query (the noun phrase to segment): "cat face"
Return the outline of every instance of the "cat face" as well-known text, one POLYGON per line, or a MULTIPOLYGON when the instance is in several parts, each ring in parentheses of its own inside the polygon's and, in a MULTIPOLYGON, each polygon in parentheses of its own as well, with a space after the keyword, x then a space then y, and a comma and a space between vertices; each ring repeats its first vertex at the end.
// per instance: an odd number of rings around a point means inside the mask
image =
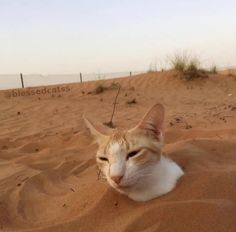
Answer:
POLYGON ((148 175, 150 175, 152 168, 159 161, 163 144, 163 131, 162 127, 164 118, 164 109, 162 105, 158 104, 152 107, 136 127, 129 130, 124 130, 114 129, 110 135, 106 135, 97 130, 91 122, 85 119, 87 125, 99 145, 96 157, 97 165, 107 180, 110 185, 120 191, 124 191, 129 188, 133 188, 146 179, 148 175))

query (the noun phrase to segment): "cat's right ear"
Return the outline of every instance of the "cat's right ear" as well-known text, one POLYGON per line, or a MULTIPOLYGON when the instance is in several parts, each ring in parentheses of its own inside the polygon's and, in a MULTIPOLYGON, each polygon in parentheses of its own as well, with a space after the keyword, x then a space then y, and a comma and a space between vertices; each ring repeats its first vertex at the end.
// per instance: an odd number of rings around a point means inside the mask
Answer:
POLYGON ((164 132, 163 128, 164 120, 164 109, 163 105, 159 104, 156 104, 147 112, 143 118, 138 124, 135 128, 131 129, 133 130, 138 129, 136 128, 143 129, 149 131, 151 131, 156 137, 159 141, 163 141, 164 137, 164 132))
POLYGON ((85 121, 86 127, 87 127, 94 138, 96 143, 99 145, 105 140, 109 137, 106 134, 102 133, 102 131, 97 128, 96 127, 94 124, 83 115, 83 120, 85 121))

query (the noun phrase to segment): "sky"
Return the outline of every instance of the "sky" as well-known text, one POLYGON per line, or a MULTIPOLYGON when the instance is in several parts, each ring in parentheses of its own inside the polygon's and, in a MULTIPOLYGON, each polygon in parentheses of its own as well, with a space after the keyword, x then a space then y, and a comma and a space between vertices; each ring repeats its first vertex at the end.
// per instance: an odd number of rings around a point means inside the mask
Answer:
POLYGON ((236 0, 230 0, 119 0, 8 0, 0 0, 0 74, 12 74, 22 72, 28 74, 53 74, 105 72, 114 72, 148 70, 151 64, 160 69, 168 64, 168 57, 179 52, 186 51, 200 58, 203 66, 215 65, 221 67, 236 66, 236 0))

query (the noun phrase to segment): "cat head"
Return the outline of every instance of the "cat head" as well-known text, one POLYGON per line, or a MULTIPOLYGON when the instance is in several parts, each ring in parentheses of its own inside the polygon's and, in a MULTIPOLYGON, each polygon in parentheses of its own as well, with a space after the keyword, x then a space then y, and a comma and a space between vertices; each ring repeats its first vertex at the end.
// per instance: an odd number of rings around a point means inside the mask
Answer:
POLYGON ((91 122, 88 119, 84 118, 86 124, 98 145, 98 148, 96 156, 96 160, 99 168, 104 175, 111 186, 121 191, 134 186, 143 180, 148 176, 152 167, 159 161, 163 144, 164 138, 163 124, 164 118, 164 107, 160 104, 156 104, 150 109, 139 123, 134 128, 126 130, 114 129, 111 134, 107 135, 100 130, 91 122))

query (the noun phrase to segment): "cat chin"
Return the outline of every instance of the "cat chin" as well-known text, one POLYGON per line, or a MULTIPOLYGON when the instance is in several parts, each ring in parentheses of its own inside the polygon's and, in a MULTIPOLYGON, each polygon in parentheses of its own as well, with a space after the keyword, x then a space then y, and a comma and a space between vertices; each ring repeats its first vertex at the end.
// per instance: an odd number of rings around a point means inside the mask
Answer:
POLYGON ((114 189, 118 189, 123 192, 124 191, 128 189, 133 188, 137 182, 138 181, 131 183, 128 184, 126 183, 117 184, 112 181, 113 180, 108 179, 107 180, 111 187, 116 188, 114 189))

